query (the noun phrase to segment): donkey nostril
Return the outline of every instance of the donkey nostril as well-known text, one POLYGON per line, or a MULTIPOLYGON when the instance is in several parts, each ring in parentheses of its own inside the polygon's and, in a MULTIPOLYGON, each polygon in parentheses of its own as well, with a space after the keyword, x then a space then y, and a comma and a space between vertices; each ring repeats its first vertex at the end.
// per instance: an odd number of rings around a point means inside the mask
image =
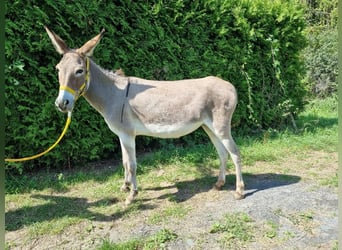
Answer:
POLYGON ((65 106, 69 104, 69 100, 65 100, 63 103, 65 106))

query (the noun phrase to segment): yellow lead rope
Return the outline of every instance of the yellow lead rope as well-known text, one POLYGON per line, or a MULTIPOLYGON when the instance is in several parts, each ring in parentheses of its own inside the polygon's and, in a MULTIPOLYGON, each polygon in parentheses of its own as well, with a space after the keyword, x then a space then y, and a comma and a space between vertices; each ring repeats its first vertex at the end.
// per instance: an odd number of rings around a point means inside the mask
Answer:
POLYGON ((65 134, 71 122, 71 112, 68 112, 68 118, 67 118, 65 126, 60 136, 55 143, 46 150, 43 152, 29 157, 19 158, 10 159, 8 158, 4 160, 7 162, 19 162, 31 160, 37 158, 46 154, 50 151, 58 144, 65 134))
MULTIPOLYGON (((19 158, 10 159, 10 158, 5 159, 6 162, 19 162, 31 160, 37 158, 46 154, 50 151, 58 144, 65 134, 71 122, 71 112, 72 111, 68 112, 68 117, 64 128, 62 133, 55 143, 46 150, 43 152, 29 157, 19 158)), ((80 89, 76 91, 67 86, 60 86, 60 90, 65 90, 72 94, 75 98, 75 102, 80 96, 84 95, 87 90, 89 86, 90 78, 90 66, 89 59, 90 58, 86 57, 86 74, 84 83, 81 85, 80 89)))

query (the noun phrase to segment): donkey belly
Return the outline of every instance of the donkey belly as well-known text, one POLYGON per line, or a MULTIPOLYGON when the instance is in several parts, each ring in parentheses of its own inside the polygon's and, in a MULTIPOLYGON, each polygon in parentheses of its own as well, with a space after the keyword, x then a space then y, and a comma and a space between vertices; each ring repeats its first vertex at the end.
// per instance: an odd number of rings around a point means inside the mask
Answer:
POLYGON ((199 128, 202 124, 202 122, 197 121, 199 122, 187 123, 186 124, 182 123, 168 124, 169 125, 163 124, 140 124, 140 125, 136 127, 136 135, 143 135, 156 137, 165 138, 177 138, 183 136, 192 132, 199 128))

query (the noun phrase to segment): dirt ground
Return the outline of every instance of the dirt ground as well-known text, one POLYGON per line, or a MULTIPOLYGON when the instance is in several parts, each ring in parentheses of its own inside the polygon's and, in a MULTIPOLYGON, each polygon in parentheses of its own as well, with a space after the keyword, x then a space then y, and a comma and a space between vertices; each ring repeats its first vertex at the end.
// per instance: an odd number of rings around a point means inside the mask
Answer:
MULTIPOLYGON (((10 249, 95 249, 99 246, 104 238, 117 243, 148 237, 165 228, 177 234, 177 238, 167 242, 160 248, 169 249, 304 249, 337 249, 338 225, 338 205, 337 188, 323 185, 315 180, 315 176, 322 174, 328 176, 337 172, 337 153, 321 153, 288 162, 284 161, 280 169, 268 163, 260 162, 253 165, 253 174, 248 174, 248 169, 245 170, 246 197, 242 200, 234 200, 232 193, 235 183, 227 183, 223 190, 219 191, 212 190, 208 180, 183 180, 179 183, 164 182, 159 186, 149 186, 147 182, 141 184, 142 188, 138 199, 139 207, 138 211, 127 216, 115 214, 105 220, 99 220, 95 218, 89 222, 83 222, 69 227, 60 234, 35 238, 27 240, 25 227, 15 231, 6 232, 6 240, 18 246, 10 249), (245 242, 240 242, 228 248, 224 240, 227 233, 210 233, 214 223, 224 223, 224 218, 227 213, 233 214, 243 212, 251 218, 250 227, 251 239, 245 242), (166 208, 179 205, 186 210, 182 216, 166 216, 152 223, 150 217, 160 211, 161 218, 166 208), (277 173, 283 168, 292 164, 302 166, 298 172, 277 173), (254 171, 260 167, 260 172, 254 171)), ((156 171, 156 175, 163 175, 162 171, 156 171)), ((215 182, 217 177, 213 176, 209 179, 215 182)), ((112 201, 115 203, 124 201, 112 201)))

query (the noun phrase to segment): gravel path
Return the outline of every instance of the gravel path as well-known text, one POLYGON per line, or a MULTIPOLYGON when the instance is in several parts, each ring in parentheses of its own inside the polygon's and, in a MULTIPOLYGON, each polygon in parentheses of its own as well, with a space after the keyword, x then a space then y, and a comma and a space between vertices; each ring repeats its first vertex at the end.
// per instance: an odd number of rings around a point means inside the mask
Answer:
MULTIPOLYGON (((252 240, 241 245, 229 247, 232 249, 330 249, 337 248, 338 226, 338 218, 337 214, 338 202, 336 190, 331 188, 318 186, 314 183, 306 182, 299 182, 292 176, 290 181, 280 181, 277 175, 268 174, 245 177, 248 186, 245 199, 237 201, 233 199, 232 193, 226 190, 220 191, 202 189, 188 193, 183 190, 179 190, 175 193, 185 206, 191 207, 190 214, 180 219, 169 218, 166 222, 155 225, 148 224, 149 210, 143 211, 136 217, 128 220, 120 220, 115 223, 108 235, 110 240, 114 242, 120 242, 129 240, 133 238, 146 237, 155 233, 164 228, 171 230, 177 234, 177 239, 166 244, 166 249, 225 249, 221 240, 223 236, 219 234, 212 234, 210 231, 214 223, 221 222, 227 213, 235 214, 241 212, 246 213, 253 221, 252 240), (265 236, 269 224, 274 225, 275 236, 271 238, 265 236), (125 226, 125 222, 135 226, 125 226)), ((146 190, 152 194, 157 190, 146 190)))

